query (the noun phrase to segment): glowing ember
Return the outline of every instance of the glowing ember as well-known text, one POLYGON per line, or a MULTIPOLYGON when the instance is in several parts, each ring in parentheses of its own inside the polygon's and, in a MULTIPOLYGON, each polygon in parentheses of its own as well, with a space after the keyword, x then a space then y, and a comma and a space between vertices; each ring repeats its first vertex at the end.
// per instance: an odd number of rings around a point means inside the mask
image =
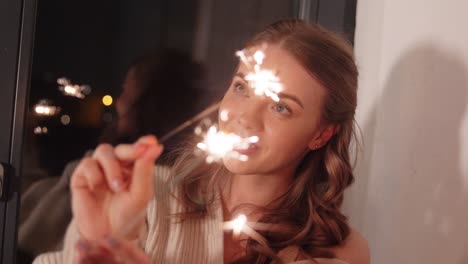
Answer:
POLYGON ((237 217, 237 218, 232 221, 232 226, 233 232, 235 235, 239 235, 242 231, 247 221, 247 219, 245 215, 242 214, 237 217))
POLYGON ((235 53, 247 67, 251 70, 245 77, 246 81, 248 81, 251 88, 254 89, 256 95, 264 95, 272 99, 277 102, 280 100, 278 95, 282 90, 282 85, 278 77, 270 70, 262 69, 261 64, 262 66, 265 55, 263 51, 257 50, 253 56, 246 56, 244 51, 239 51, 235 53), (251 62, 255 62, 252 72, 252 67, 251 62))
POLYGON ((195 127, 195 133, 202 136, 203 140, 197 144, 198 149, 204 151, 207 155, 206 162, 210 163, 221 160, 225 156, 243 161, 247 161, 249 156, 238 153, 235 149, 249 149, 250 144, 258 142, 259 138, 256 136, 252 136, 247 138, 243 138, 233 133, 227 133, 222 131, 218 131, 217 125, 212 125, 208 128, 206 133, 203 133, 203 130, 201 126, 195 127))
POLYGON ((35 106, 34 109, 37 115, 44 116, 52 116, 56 114, 60 111, 60 108, 55 106, 51 105, 50 101, 43 99, 44 100, 40 100, 35 106))
POLYGON ((222 110, 220 113, 220 119, 225 122, 226 121, 229 119, 229 112, 226 110, 222 110))
POLYGON ((254 59, 258 65, 261 65, 263 62, 264 57, 265 59, 265 54, 261 51, 256 51, 254 54, 254 59))
POLYGON ((64 94, 64 95, 76 97, 81 99, 85 98, 85 96, 91 92, 91 90, 90 86, 86 85, 80 85, 72 84, 70 80, 66 78, 62 77, 62 78, 57 79, 57 83, 60 85, 59 88, 64 94))

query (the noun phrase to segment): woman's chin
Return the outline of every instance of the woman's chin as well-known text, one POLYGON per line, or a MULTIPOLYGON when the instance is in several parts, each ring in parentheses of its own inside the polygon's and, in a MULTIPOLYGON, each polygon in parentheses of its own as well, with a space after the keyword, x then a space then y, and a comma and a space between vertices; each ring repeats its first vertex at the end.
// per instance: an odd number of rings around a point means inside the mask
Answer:
POLYGON ((234 174, 251 174, 256 172, 253 169, 253 164, 251 164, 248 160, 246 161, 242 161, 238 159, 230 157, 224 157, 223 160, 224 166, 225 166, 227 170, 234 174))

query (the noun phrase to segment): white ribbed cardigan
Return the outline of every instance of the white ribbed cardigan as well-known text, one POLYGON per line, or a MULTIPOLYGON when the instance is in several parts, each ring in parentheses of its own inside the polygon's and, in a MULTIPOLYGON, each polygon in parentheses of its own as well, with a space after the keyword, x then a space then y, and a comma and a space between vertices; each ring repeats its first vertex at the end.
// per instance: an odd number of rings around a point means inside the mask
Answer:
MULTIPOLYGON (((169 216, 172 214, 182 212, 183 209, 181 203, 173 196, 169 195, 168 189, 167 180, 171 173, 167 167, 155 166, 155 197, 148 206, 147 213, 147 225, 146 232, 141 241, 145 251, 151 258, 152 263, 203 264, 211 263, 218 264, 223 263, 224 235, 222 227, 223 223, 222 210, 219 199, 212 205, 213 213, 208 217, 176 223, 169 216)), ((79 234, 73 220, 69 226, 65 238, 63 251, 47 253, 40 255, 34 260, 33 264, 52 264, 73 263, 75 248, 75 244, 79 238, 79 234)), ((290 254, 295 250, 286 250, 279 254, 285 263, 303 264, 312 262, 307 260, 293 262, 296 254, 290 254)), ((336 259, 316 259, 317 263, 322 264, 347 264, 346 262, 336 259)))

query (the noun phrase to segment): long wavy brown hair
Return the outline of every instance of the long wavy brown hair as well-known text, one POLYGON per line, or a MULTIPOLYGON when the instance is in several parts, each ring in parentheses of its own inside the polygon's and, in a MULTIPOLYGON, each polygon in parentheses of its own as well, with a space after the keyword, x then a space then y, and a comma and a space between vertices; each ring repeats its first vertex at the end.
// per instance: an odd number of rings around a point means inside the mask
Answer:
MULTIPOLYGON (((264 263, 281 262, 276 253, 289 246, 298 246, 301 258, 312 259, 317 257, 330 258, 335 256, 329 249, 342 243, 351 232, 345 216, 340 211, 344 191, 354 180, 349 151, 351 139, 355 138, 354 118, 357 101, 357 80, 358 74, 351 45, 344 38, 317 25, 311 25, 299 20, 282 20, 271 25, 247 42, 246 48, 259 46, 264 43, 277 45, 288 52, 314 77, 319 81, 326 91, 326 96, 321 118, 322 124, 335 124, 339 128, 332 138, 324 146, 317 150, 311 150, 304 158, 297 168, 293 181, 286 193, 265 207, 254 209, 262 215, 260 222, 275 224, 284 227, 259 233, 268 241, 268 247, 264 246, 251 239, 247 241, 245 254, 233 263, 264 263)), ((182 220, 205 216, 210 213, 210 206, 214 200, 220 184, 230 173, 221 165, 211 165, 203 164, 186 175, 181 182, 181 201, 186 205, 187 211, 182 214, 182 220)), ((194 156, 190 153, 185 153, 175 164, 176 172, 182 173, 192 168, 194 156)))

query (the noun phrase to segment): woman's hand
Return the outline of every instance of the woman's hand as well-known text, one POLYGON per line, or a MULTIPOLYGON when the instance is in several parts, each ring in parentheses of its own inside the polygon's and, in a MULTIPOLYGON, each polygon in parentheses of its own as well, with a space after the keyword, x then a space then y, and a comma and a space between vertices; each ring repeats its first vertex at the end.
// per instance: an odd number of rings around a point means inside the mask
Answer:
POLYGON ((89 241, 96 241, 107 235, 118 234, 128 239, 135 239, 138 235, 138 229, 144 222, 144 218, 137 219, 141 223, 134 223, 137 216, 141 216, 153 195, 153 174, 155 161, 161 154, 163 147, 159 144, 154 136, 147 136, 140 138, 135 144, 124 144, 114 147, 106 144, 98 145, 92 157, 83 159, 77 167, 72 176, 71 183, 73 216, 82 237, 89 241), (132 223, 132 229, 128 230, 128 222, 132 223), (122 235, 122 230, 127 230, 122 235))
POLYGON ((118 239, 114 237, 108 237, 102 240, 91 242, 84 240, 78 241, 76 245, 77 253, 75 263, 80 264, 84 263, 89 264, 97 263, 102 264, 134 264, 149 264, 150 262, 149 257, 133 243, 127 241, 122 239, 118 239))

